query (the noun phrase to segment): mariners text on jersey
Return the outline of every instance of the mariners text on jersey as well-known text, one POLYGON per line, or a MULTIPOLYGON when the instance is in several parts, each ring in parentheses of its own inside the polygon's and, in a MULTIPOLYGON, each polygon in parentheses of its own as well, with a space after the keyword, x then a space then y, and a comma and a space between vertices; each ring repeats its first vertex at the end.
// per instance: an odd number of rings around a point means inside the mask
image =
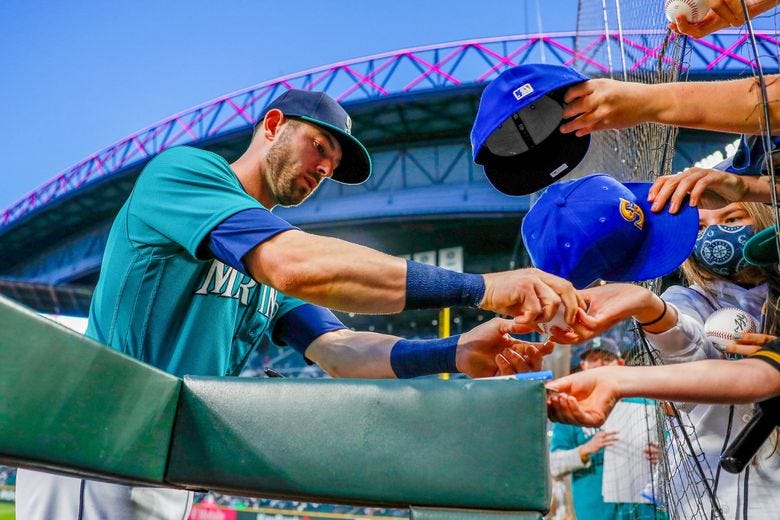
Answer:
MULTIPOLYGON (((255 280, 218 260, 213 260, 210 267, 195 293, 199 295, 216 294, 222 297, 239 299, 241 305, 246 306, 250 298, 251 290, 259 285, 255 280)), ((279 307, 277 300, 277 290, 260 283, 259 287, 260 293, 257 312, 262 314, 270 319, 274 317, 279 307)))

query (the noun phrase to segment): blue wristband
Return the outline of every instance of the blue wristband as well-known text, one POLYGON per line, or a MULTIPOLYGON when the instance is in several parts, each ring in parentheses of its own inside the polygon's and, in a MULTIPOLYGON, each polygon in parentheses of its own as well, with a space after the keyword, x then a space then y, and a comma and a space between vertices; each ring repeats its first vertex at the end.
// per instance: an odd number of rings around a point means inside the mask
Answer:
POLYGON ((460 335, 456 335, 445 338, 430 340, 413 340, 401 339, 391 348, 390 359, 391 367, 396 376, 400 379, 443 373, 455 373, 459 372, 456 366, 456 355, 457 345, 460 335))
POLYGON ((413 261, 407 260, 406 304, 404 309, 418 309, 439 308, 453 306, 465 306, 478 307, 484 295, 485 285, 483 277, 479 275, 457 272, 413 261))

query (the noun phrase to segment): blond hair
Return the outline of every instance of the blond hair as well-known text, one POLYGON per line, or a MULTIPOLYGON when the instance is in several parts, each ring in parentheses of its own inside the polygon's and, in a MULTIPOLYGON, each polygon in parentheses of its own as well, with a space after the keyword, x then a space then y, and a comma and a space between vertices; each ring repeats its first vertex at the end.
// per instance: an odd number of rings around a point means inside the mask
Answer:
MULTIPOLYGON (((726 278, 711 272, 700 265, 694 260, 693 256, 689 256, 681 266, 683 278, 689 285, 696 284, 706 292, 710 292, 709 287, 711 282, 717 279, 725 280, 726 278)), ((774 213, 768 205, 754 202, 738 202, 737 204, 745 210, 753 221, 753 228, 756 233, 774 224, 774 213)), ((748 266, 737 274, 731 281, 739 284, 750 285, 758 285, 766 282, 766 276, 758 267, 748 266)))

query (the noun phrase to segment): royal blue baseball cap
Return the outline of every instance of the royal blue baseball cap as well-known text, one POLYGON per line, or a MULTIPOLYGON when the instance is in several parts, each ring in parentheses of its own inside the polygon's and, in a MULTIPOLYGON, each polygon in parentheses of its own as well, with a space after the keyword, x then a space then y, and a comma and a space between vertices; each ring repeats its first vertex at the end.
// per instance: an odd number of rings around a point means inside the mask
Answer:
POLYGON ((526 195, 548 186, 567 174, 581 162, 587 152, 590 142, 590 136, 577 137, 574 133, 563 134, 558 130, 563 121, 564 95, 569 86, 590 79, 569 67, 544 64, 526 64, 507 69, 488 85, 483 92, 471 133, 471 142, 474 162, 483 166, 487 178, 496 189, 508 195, 526 195))
POLYGON ((291 89, 275 99, 265 108, 258 122, 264 118, 268 111, 278 108, 286 117, 306 121, 318 126, 331 133, 338 141, 342 149, 342 157, 339 166, 335 169, 331 178, 338 182, 346 184, 360 184, 369 178, 372 169, 370 157, 366 149, 358 139, 351 135, 352 120, 346 111, 332 98, 323 92, 319 92, 291 89))
POLYGON ((692 252, 698 232, 699 220, 698 209, 685 203, 676 215, 664 210, 658 213, 652 213, 647 198, 652 182, 622 184, 607 174, 594 174, 578 179, 557 183, 546 190, 527 214, 522 225, 522 237, 534 267, 569 280, 581 290, 599 279, 610 281, 642 281, 665 275, 676 269, 692 252))

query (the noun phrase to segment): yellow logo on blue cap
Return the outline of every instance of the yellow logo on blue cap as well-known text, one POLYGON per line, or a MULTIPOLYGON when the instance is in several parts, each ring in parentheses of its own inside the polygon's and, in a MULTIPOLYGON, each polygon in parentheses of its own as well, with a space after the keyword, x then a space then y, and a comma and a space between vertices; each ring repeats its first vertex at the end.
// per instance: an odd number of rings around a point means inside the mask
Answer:
POLYGON ((636 227, 641 230, 643 229, 644 219, 644 214, 642 209, 636 204, 620 197, 620 216, 629 222, 633 222, 636 227))

